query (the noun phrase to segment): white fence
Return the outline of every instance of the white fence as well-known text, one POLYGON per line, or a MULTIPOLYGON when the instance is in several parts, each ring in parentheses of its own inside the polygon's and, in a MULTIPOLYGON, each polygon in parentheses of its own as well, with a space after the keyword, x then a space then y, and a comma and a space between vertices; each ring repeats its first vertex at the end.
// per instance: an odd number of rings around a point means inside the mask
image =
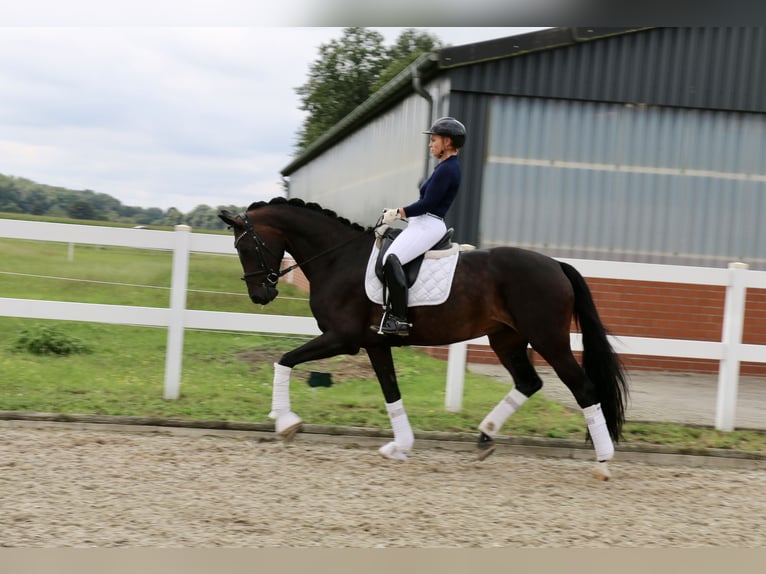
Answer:
MULTIPOLYGON (((160 308, 0 298, 0 316, 27 318, 82 321, 129 325, 168 327, 164 387, 164 398, 173 400, 179 396, 180 386, 184 328, 290 334, 317 335, 321 333, 314 318, 193 310, 186 309, 189 252, 235 254, 231 236, 192 233, 188 226, 177 226, 175 232, 35 222, 0 219, 0 237, 7 238, 169 250, 173 252, 172 274, 169 308, 160 308)), ((766 362, 766 346, 741 343, 746 288, 766 289, 766 271, 748 270, 745 264, 735 263, 724 269, 586 260, 562 259, 573 265, 587 278, 603 278, 725 286, 726 292, 722 338, 720 342, 632 337, 621 336, 610 340, 618 353, 655 356, 711 359, 720 361, 715 427, 720 430, 733 430, 734 426, 740 361, 766 362)), ((468 344, 488 344, 486 337, 450 345, 447 372, 446 410, 456 411, 461 408, 467 349, 468 344)), ((575 332, 571 336, 573 350, 582 350, 581 336, 575 332)))

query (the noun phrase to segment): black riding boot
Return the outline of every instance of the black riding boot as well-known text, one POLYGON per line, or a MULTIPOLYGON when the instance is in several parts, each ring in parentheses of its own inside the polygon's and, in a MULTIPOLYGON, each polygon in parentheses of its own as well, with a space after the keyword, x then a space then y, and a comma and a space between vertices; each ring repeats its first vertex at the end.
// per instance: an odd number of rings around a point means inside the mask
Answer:
POLYGON ((384 274, 389 295, 388 303, 381 329, 384 334, 393 334, 403 336, 409 335, 409 329, 410 325, 407 320, 408 289, 404 272, 400 261, 396 255, 388 255, 384 267, 384 274))

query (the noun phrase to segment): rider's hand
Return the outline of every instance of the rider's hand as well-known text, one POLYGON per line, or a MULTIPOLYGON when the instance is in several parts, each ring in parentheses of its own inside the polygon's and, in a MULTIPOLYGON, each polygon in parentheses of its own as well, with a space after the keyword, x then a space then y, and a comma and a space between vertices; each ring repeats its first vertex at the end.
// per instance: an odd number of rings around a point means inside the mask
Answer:
POLYGON ((399 218, 398 209, 394 208, 395 209, 384 209, 383 211, 382 224, 390 224, 394 221, 399 218))

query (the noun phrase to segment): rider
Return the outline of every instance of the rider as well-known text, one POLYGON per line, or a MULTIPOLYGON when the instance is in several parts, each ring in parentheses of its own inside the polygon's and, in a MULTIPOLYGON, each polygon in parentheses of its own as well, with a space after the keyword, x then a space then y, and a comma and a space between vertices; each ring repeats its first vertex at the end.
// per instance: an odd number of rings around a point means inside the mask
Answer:
POLYGON ((390 224, 397 218, 407 221, 407 226, 395 239, 387 251, 384 260, 384 274, 389 295, 389 301, 380 330, 385 334, 407 336, 411 325, 407 320, 407 306, 408 290, 402 265, 411 261, 432 247, 443 237, 447 230, 443 218, 455 199, 461 180, 461 168, 457 156, 466 139, 466 129, 462 123, 451 117, 443 117, 436 120, 425 134, 430 134, 429 151, 439 161, 429 178, 422 183, 418 200, 404 207, 383 210, 382 224, 390 224))

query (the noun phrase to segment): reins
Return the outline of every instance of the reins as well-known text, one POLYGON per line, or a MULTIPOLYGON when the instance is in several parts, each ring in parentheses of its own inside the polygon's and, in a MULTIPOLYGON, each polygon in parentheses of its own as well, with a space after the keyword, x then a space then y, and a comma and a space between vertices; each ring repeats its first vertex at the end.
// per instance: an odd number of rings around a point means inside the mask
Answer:
POLYGON ((268 282, 271 286, 275 286, 280 278, 290 272, 332 252, 337 250, 366 235, 370 230, 366 230, 359 234, 343 242, 312 256, 301 262, 297 262, 279 271, 275 271, 267 264, 263 254, 263 250, 270 255, 273 259, 281 261, 268 247, 255 230, 246 213, 239 214, 245 224, 246 230, 241 234, 235 238, 234 246, 236 250, 238 244, 243 237, 249 234, 252 238, 255 244, 256 250, 256 255, 261 269, 254 271, 244 273, 241 279, 244 280, 257 275, 266 274, 264 282, 268 282))

